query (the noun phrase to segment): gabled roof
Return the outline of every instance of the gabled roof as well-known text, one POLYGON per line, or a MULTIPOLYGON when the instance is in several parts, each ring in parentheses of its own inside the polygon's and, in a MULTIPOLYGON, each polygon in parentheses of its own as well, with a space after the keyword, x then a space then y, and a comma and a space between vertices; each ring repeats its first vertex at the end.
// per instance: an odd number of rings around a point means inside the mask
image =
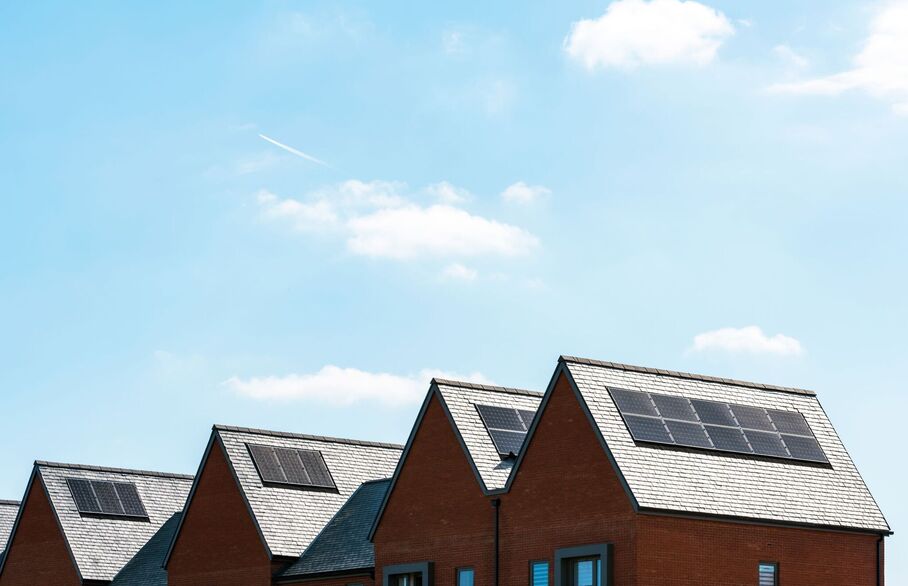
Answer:
POLYGON ((570 357, 561 357, 549 394, 560 371, 567 375, 599 434, 606 450, 638 511, 688 514, 818 527, 889 533, 888 525, 814 393, 806 390, 725 379, 570 357), (799 412, 803 415, 829 460, 830 466, 816 466, 743 455, 728 455, 692 450, 667 449, 635 443, 609 393, 608 388, 620 388, 799 412))
POLYGON ((369 532, 390 484, 390 478, 364 483, 348 500, 295 563, 288 568, 278 577, 279 582, 307 577, 313 578, 318 576, 339 575, 372 570, 374 566, 374 546, 369 540, 369 532))
POLYGON ((192 482, 192 476, 146 471, 36 461, 31 482, 38 480, 42 483, 78 572, 83 581, 110 581, 177 511, 182 510, 192 482), (134 483, 148 515, 148 520, 105 518, 80 515, 67 484, 66 478, 134 483))
MULTIPOLYGON (((363 441, 218 425, 214 425, 209 450, 217 439, 222 444, 226 458, 270 558, 298 558, 327 523, 360 485, 367 481, 387 477, 392 473, 400 457, 402 446, 394 444, 363 441), (246 444, 313 450, 320 452, 336 486, 336 491, 312 490, 295 487, 282 487, 263 484, 246 444)), ((177 538, 175 534, 165 560, 166 565, 177 538)), ((187 506, 191 506, 192 495, 187 506)))
POLYGON ((8 539, 14 526, 19 510, 20 501, 4 500, 0 500, 0 565, 4 557, 8 539))
POLYGON ((509 478, 515 462, 512 458, 503 459, 498 453, 475 405, 487 405, 537 411, 544 394, 536 391, 435 378, 431 384, 409 436, 408 440, 369 534, 369 540, 373 538, 380 520, 432 398, 437 397, 472 468, 477 481, 484 494, 489 495, 503 491, 509 478))
POLYGON ((157 532, 135 555, 117 575, 110 586, 168 586, 167 573, 163 566, 164 558, 177 527, 182 516, 182 512, 178 512, 165 522, 157 532))

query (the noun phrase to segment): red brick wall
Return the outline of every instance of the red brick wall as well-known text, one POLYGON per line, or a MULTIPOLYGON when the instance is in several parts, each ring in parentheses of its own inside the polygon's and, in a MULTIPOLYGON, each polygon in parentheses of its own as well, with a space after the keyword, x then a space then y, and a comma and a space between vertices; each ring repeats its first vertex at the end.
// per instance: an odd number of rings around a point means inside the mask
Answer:
POLYGON ((219 440, 215 440, 200 475, 199 480, 167 567, 169 586, 270 586, 272 573, 271 563, 225 457, 219 440))
POLYGON ((876 536, 871 535, 764 526, 658 516, 640 515, 638 521, 638 586, 684 585, 711 586, 752 586, 756 584, 758 563, 762 561, 779 562, 780 584, 802 586, 874 586, 876 582, 876 536))
POLYGON ((493 550, 494 512, 489 500, 485 497, 436 395, 431 400, 389 501, 375 536, 376 568, 376 582, 381 584, 382 566, 431 560, 435 562, 435 586, 453 586, 455 567, 474 566, 477 585, 491 585, 493 550))
POLYGON ((54 513, 45 493, 40 478, 36 476, 28 492, 20 521, 13 540, 7 552, 7 558, 0 580, 0 586, 78 586, 80 582, 65 541, 56 520, 54 513))
POLYGON ((562 377, 557 383, 531 442, 525 449, 524 459, 508 494, 502 495, 501 514, 501 585, 526 586, 529 582, 529 561, 534 560, 548 560, 553 575, 554 550, 558 548, 599 543, 613 543, 616 584, 633 585, 635 573, 635 514, 631 504, 568 382, 562 377))
POLYGON ((374 586, 375 582, 371 576, 367 575, 355 576, 328 578, 322 579, 304 580, 291 583, 303 586, 349 586, 353 585, 374 586))

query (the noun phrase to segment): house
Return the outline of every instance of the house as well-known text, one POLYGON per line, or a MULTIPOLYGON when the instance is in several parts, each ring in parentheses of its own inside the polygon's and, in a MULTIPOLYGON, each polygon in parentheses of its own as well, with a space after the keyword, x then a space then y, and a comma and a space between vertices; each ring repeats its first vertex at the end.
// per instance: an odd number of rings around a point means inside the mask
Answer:
POLYGON ((305 584, 323 586, 348 586, 354 584, 362 586, 374 584, 374 548, 369 539, 370 531, 390 483, 390 479, 382 479, 364 483, 360 486, 296 561, 274 579, 276 584, 305 584))
POLYGON ((15 522, 16 517, 19 509, 19 502, 10 500, 0 500, 0 565, 5 554, 6 544, 15 522))
POLYGON ((813 391, 562 356, 545 394, 437 380, 432 383, 372 529, 376 582, 386 586, 436 585, 635 586, 667 584, 840 586, 882 585, 884 538, 892 532, 813 391))
POLYGON ((58 586, 111 584, 130 561, 183 507, 191 485, 191 477, 175 474, 36 461, 34 465, 21 506, 9 539, 6 555, 0 566, 0 586, 45 584, 58 586))
POLYGON ((213 429, 186 506, 164 560, 169 585, 271 586, 273 577, 294 563, 353 494, 366 481, 390 477, 399 459, 402 447, 398 445, 215 425, 213 429))

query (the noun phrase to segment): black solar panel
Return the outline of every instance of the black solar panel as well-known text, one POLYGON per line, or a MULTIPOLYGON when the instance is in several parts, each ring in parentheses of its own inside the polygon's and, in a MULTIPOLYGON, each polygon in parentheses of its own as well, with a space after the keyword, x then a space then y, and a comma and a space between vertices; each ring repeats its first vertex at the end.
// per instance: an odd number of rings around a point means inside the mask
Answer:
POLYGON ((148 516, 135 485, 131 483, 68 478, 66 480, 78 511, 84 514, 91 514, 118 517, 128 517, 147 518, 148 516))
POLYGON ((505 457, 515 456, 519 453, 535 413, 531 411, 495 406, 477 404, 475 406, 500 456, 505 457))
POLYGON ((622 389, 608 389, 633 438, 637 441, 657 443, 721 451, 824 463, 829 462, 802 414, 796 412, 725 403, 622 389))
POLYGON ((247 444, 249 450, 263 483, 315 488, 336 488, 335 484, 321 453, 317 451, 292 448, 247 444))

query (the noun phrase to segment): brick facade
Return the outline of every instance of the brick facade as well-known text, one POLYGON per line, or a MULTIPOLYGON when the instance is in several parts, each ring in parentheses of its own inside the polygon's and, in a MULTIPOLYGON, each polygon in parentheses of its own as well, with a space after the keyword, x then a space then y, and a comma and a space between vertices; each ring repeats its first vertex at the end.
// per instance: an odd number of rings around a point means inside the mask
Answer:
POLYGON ((215 439, 205 462, 167 566, 169 585, 177 586, 267 586, 271 584, 272 564, 238 486, 232 474, 219 440, 215 439))
POLYGON ((49 500, 46 495, 39 476, 35 474, 24 503, 20 521, 7 552, 6 559, 0 579, 0 586, 79 586, 80 580, 49 500))

